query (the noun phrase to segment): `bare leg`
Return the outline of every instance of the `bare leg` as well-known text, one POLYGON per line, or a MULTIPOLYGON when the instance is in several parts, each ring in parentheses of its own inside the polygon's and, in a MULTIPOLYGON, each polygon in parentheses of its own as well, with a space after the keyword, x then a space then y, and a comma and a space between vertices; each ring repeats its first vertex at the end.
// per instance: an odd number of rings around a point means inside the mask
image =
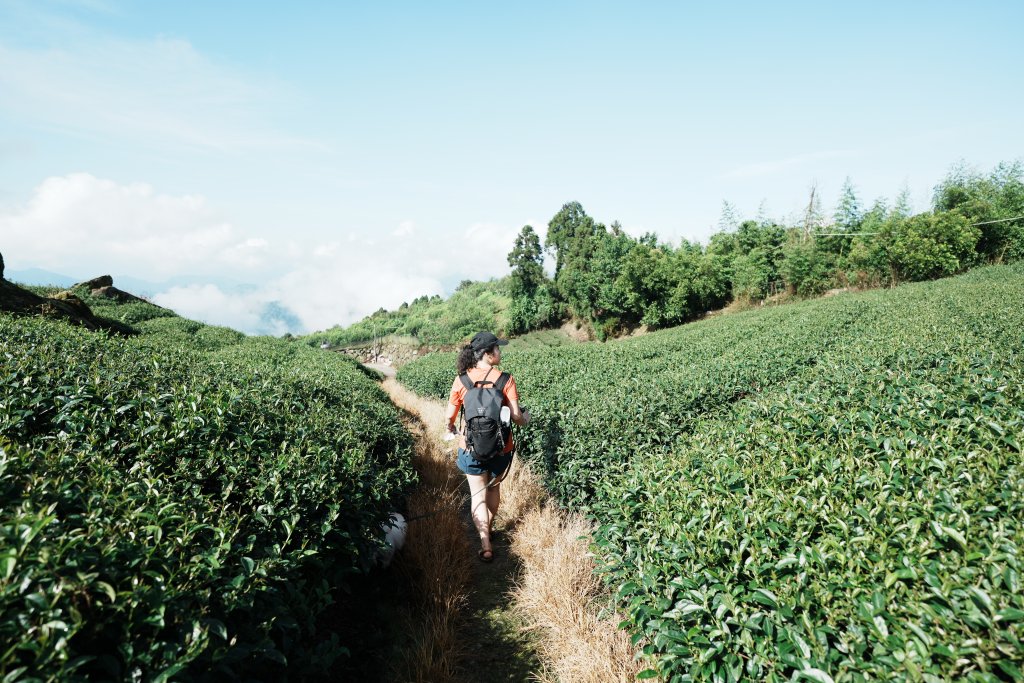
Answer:
POLYGON ((488 487, 489 475, 474 475, 466 474, 471 494, 471 513, 474 525, 478 532, 482 550, 491 552, 490 531, 493 513, 490 508, 490 496, 488 487))
POLYGON ((486 505, 489 515, 489 524, 488 528, 489 532, 493 530, 493 524, 500 502, 501 495, 500 490, 500 482, 486 489, 486 505))

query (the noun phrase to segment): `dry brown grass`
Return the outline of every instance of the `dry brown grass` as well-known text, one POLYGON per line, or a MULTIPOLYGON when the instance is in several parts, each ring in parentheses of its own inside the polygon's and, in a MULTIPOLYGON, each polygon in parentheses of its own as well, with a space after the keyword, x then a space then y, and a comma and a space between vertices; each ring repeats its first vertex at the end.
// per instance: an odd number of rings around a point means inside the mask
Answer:
MULTIPOLYGON (((537 680, 565 683, 632 681, 643 668, 627 634, 616 627, 621 617, 607 614, 611 599, 594 572, 593 558, 589 551, 590 527, 582 517, 560 510, 522 460, 517 460, 502 486, 502 502, 495 525, 506 529, 511 539, 511 549, 523 567, 512 597, 515 612, 527 628, 534 630, 544 668, 537 680)), ((444 410, 442 402, 420 398, 391 379, 384 387, 400 407, 419 416, 427 428, 416 438, 431 445, 421 447, 431 452, 421 458, 433 484, 424 473, 424 486, 414 497, 416 504, 436 510, 440 494, 449 496, 451 516, 447 513, 436 523, 446 540, 450 533, 450 550, 433 547, 439 542, 432 535, 410 533, 406 552, 413 552, 413 543, 431 546, 415 550, 415 564, 422 566, 425 587, 437 593, 430 607, 439 611, 437 616, 429 615, 425 629, 437 632, 422 638, 424 651, 411 654, 410 660, 428 671, 433 661, 459 657, 460 651, 454 636, 457 613, 465 606, 466 594, 449 594, 441 584, 450 579, 453 566, 468 580, 471 556, 456 508, 460 479, 439 439, 444 410)), ((413 673, 419 670, 411 666, 404 668, 405 681, 447 680, 444 676, 413 673)))
POLYGON ((414 645, 404 650, 392 666, 389 678, 394 681, 423 683, 454 680, 463 652, 458 633, 467 601, 472 553, 468 545, 459 510, 461 477, 453 467, 450 457, 441 445, 437 427, 443 419, 443 409, 434 402, 419 398, 390 378, 383 386, 398 406, 411 415, 406 423, 416 440, 416 458, 414 465, 420 476, 420 486, 408 499, 410 531, 402 554, 404 567, 419 599, 407 626, 414 645))
POLYGON ((622 618, 612 612, 610 596, 594 572, 593 556, 589 551, 591 527, 583 517, 568 513, 552 504, 544 504, 529 511, 519 520, 511 547, 522 564, 523 571, 514 595, 514 608, 531 626, 539 631, 539 651, 546 670, 537 678, 542 681, 556 683, 605 683, 613 681, 634 681, 643 667, 627 633, 616 628, 622 618))

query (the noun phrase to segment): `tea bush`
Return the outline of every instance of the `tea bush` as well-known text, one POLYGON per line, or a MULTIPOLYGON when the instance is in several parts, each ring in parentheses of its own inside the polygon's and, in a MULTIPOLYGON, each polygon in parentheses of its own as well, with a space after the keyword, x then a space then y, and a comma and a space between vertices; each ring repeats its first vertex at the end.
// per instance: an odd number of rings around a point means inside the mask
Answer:
POLYGON ((0 316, 0 600, 0 668, 7 681, 42 680, 301 679, 324 671, 345 651, 344 644, 317 630, 317 618, 354 574, 367 568, 380 541, 380 524, 412 481, 409 438, 385 394, 347 359, 278 340, 245 338, 229 330, 200 326, 176 317, 155 317, 138 324, 149 332, 133 339, 114 339, 54 321, 0 316))
MULTIPOLYGON (((545 473, 548 485, 567 504, 580 506, 596 519, 601 570, 629 615, 626 623, 654 660, 648 675, 671 681, 1021 680, 1024 620, 1020 549, 1024 544, 1024 468, 1020 461, 1024 426, 1024 267, 985 268, 958 278, 797 304, 718 318, 621 342, 509 354, 502 366, 514 374, 535 422, 517 436, 520 453, 545 473)), ((438 354, 402 368, 399 379, 421 393, 446 397, 454 375, 454 356, 438 354)))

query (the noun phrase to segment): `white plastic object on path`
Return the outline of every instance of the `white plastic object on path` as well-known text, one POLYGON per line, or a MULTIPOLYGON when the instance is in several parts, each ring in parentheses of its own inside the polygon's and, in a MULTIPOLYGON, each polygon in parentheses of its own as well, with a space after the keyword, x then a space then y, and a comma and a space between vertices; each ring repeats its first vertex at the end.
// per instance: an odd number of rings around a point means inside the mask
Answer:
POLYGON ((402 514, 393 511, 389 516, 389 520, 382 524, 382 528, 385 533, 385 539, 386 547, 382 549, 378 550, 377 558, 380 565, 384 567, 388 566, 394 557, 395 553, 403 547, 405 540, 408 527, 408 523, 402 514))

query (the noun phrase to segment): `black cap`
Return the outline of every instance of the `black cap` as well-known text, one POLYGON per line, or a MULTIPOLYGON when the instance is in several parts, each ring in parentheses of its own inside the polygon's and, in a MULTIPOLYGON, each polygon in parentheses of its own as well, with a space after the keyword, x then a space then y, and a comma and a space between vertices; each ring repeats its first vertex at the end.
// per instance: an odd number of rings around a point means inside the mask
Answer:
POLYGON ((475 335, 471 341, 471 346, 475 352, 489 349, 496 345, 503 346, 508 344, 507 340, 498 339, 494 334, 486 331, 481 331, 475 335))

